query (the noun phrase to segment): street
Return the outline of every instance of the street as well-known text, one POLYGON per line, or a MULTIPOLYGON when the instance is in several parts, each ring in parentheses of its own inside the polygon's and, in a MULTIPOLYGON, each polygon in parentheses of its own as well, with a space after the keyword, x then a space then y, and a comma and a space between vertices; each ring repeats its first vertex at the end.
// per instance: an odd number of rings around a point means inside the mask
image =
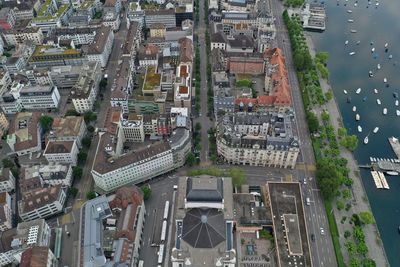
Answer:
POLYGON ((274 15, 276 19, 275 24, 278 34, 276 35, 278 46, 283 49, 285 56, 289 82, 291 89, 292 100, 296 118, 296 128, 300 141, 300 145, 301 157, 299 161, 305 163, 305 171, 306 177, 311 177, 303 188, 304 197, 309 196, 311 200, 310 206, 305 206, 305 211, 308 231, 309 235, 315 234, 315 242, 311 242, 311 249, 312 259, 315 266, 337 266, 332 240, 330 234, 320 235, 320 229, 322 228, 329 233, 329 227, 323 202, 316 183, 315 175, 311 174, 307 169, 308 166, 315 166, 315 161, 306 119, 304 107, 293 61, 289 38, 287 30, 282 18, 284 7, 280 1, 272 0, 271 7, 274 15))

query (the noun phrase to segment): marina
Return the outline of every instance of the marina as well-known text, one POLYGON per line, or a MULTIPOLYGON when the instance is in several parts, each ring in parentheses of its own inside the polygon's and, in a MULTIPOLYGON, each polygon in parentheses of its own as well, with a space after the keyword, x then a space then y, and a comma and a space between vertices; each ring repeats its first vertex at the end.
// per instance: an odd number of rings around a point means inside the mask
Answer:
POLYGON ((385 177, 383 173, 378 171, 371 171, 371 174, 373 178, 375 184, 378 189, 390 189, 390 188, 385 177))

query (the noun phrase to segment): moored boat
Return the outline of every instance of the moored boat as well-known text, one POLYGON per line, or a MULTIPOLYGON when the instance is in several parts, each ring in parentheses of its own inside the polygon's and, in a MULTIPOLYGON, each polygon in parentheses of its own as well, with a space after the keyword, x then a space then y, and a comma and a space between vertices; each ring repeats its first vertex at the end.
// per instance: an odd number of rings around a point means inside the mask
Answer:
POLYGON ((364 139, 363 143, 364 141, 364 144, 368 144, 369 140, 368 137, 369 133, 364 139))
POLYGON ((353 23, 355 21, 352 19, 348 19, 349 24, 350 23, 353 23))
POLYGON ((357 33, 357 30, 353 29, 351 29, 350 32, 353 33, 357 33))
POLYGON ((392 176, 396 176, 400 174, 399 173, 395 171, 388 171, 385 173, 392 176))
POLYGON ((348 94, 347 90, 343 90, 344 94, 348 94))
POLYGON ((375 87, 374 92, 376 94, 378 94, 378 91, 375 87))
POLYGON ((381 66, 378 62, 377 67, 378 70, 381 69, 381 66))
POLYGON ((360 119, 360 115, 358 114, 356 114, 355 119, 357 121, 361 120, 360 119))
POLYGON ((399 116, 400 116, 400 110, 396 110, 396 115, 399 116))
POLYGON ((376 101, 378 105, 381 105, 381 103, 380 99, 377 99, 376 101))
POLYGON ((347 13, 352 13, 352 10, 347 10, 347 13))
POLYGON ((398 106, 399 104, 399 100, 396 100, 395 102, 395 106, 398 106))
POLYGON ((387 48, 388 47, 388 43, 385 43, 384 47, 387 48))
POLYGON ((375 50, 374 46, 371 50, 371 52, 374 52, 375 50))
POLYGON ((359 88, 356 90, 356 94, 360 94, 361 90, 361 88, 359 88))
POLYGON ((384 108, 383 111, 383 115, 386 115, 387 113, 387 108, 384 108))
POLYGON ((354 50, 353 52, 350 52, 349 55, 351 56, 355 55, 355 54, 354 50))
POLYGON ((369 77, 373 77, 373 73, 370 69, 369 73, 369 77))
POLYGON ((345 42, 345 45, 348 45, 349 41, 347 39, 345 42))
POLYGON ((362 127, 360 125, 356 128, 359 130, 357 131, 361 133, 362 131, 362 127))
POLYGON ((377 133, 379 131, 379 127, 375 127, 373 131, 373 133, 377 133))
POLYGON ((357 110, 356 106, 353 106, 352 111, 355 112, 356 112, 356 108, 357 110))
POLYGON ((387 79, 386 76, 383 80, 384 83, 387 83, 387 79))

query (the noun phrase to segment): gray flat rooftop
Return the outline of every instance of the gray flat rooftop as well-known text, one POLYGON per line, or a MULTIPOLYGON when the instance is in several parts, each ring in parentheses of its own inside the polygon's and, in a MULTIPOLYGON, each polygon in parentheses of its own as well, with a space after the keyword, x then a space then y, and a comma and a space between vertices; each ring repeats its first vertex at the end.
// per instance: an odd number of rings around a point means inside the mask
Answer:
POLYGON ((272 214, 275 240, 276 242, 279 266, 285 267, 288 266, 312 266, 308 237, 304 215, 300 184, 296 183, 268 182, 267 184, 269 195, 272 214))
POLYGON ((292 255, 303 255, 303 252, 301 243, 302 239, 301 238, 299 225, 298 218, 297 214, 284 214, 283 216, 286 233, 288 244, 289 254, 292 255))

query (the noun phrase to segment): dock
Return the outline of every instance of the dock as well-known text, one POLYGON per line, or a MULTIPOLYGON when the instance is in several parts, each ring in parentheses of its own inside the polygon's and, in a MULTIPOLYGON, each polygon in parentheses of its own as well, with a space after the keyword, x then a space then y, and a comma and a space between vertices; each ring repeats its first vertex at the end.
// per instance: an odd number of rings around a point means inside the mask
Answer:
POLYGON ((378 189, 390 189, 390 188, 385 177, 384 173, 379 171, 371 171, 371 174, 373 178, 375 184, 378 189))
POLYGON ((306 3, 304 7, 301 11, 301 16, 300 16, 303 23, 303 28, 306 29, 317 30, 324 31, 326 26, 325 27, 326 21, 326 15, 325 8, 323 5, 314 3, 306 3))
POLYGON ((389 139, 388 137, 388 140, 393 150, 397 157, 398 158, 400 159, 400 144, 399 139, 398 139, 394 137, 390 137, 389 139))

